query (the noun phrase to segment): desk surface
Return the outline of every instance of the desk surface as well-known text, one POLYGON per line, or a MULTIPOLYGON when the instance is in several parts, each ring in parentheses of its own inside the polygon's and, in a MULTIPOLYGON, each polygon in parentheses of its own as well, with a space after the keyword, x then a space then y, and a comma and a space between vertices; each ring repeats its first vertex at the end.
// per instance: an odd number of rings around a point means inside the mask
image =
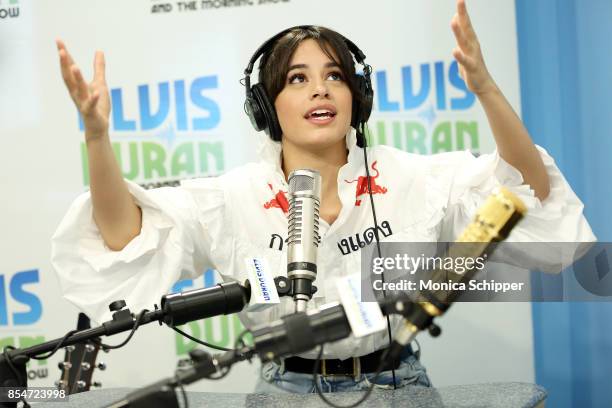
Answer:
MULTIPOLYGON (((359 407, 383 407, 432 408, 463 407, 533 407, 540 406, 546 398, 546 391, 541 387, 533 384, 511 382, 513 383, 499 383, 464 385, 437 388, 407 387, 396 390, 374 390, 369 398, 359 407)), ((228 393, 187 392, 189 407, 217 407, 221 408, 232 407, 298 407, 301 408, 328 407, 316 394, 250 394, 228 393)), ((97 390, 71 395, 67 403, 52 402, 36 404, 36 408, 83 407, 104 407, 120 400, 135 389, 121 388, 97 390)), ((362 392, 349 392, 345 393, 325 394, 332 402, 343 405, 351 404, 361 397, 362 392)), ((182 400, 179 392, 179 402, 182 407, 182 400)))

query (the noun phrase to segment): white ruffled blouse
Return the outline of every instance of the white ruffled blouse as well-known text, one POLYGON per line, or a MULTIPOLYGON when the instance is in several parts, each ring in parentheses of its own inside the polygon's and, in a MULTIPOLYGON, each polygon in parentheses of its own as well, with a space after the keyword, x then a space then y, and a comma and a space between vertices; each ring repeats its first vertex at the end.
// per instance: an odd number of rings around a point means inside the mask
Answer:
MULTIPOLYGON (((244 260, 249 257, 265 257, 274 275, 286 275, 286 250, 287 222, 284 198, 288 188, 280 164, 280 145, 266 139, 260 146, 261 161, 244 165, 218 177, 186 180, 180 186, 146 190, 127 180, 129 190, 142 210, 142 230, 122 251, 114 251, 105 246, 92 215, 90 193, 81 194, 71 206, 52 239, 52 260, 65 297, 97 322, 109 321, 108 303, 123 298, 133 312, 153 308, 178 280, 197 277, 210 267, 216 269, 225 280, 245 281, 244 260)), ((368 147, 368 159, 378 222, 382 229, 381 241, 400 242, 453 241, 471 220, 478 208, 495 187, 503 185, 519 196, 528 207, 528 214, 511 233, 508 241, 529 242, 588 242, 596 239, 583 215, 583 206, 545 149, 538 148, 550 178, 551 190, 547 199, 540 203, 530 186, 524 184, 520 172, 501 159, 497 152, 474 157, 470 152, 454 152, 427 156, 407 153, 387 146, 368 147)), ((321 243, 318 249, 318 274, 315 283, 319 290, 308 307, 316 307, 339 299, 333 278, 360 272, 360 241, 372 242, 368 231, 373 225, 371 204, 358 179, 365 176, 363 153, 356 145, 355 133, 353 129, 347 137, 348 161, 338 172, 338 189, 343 208, 332 226, 321 220, 321 243)), ((367 354, 387 345, 386 332, 363 338, 350 338, 325 346, 325 358, 343 358, 367 354)), ((241 313, 241 319, 247 327, 277 319, 295 309, 291 298, 281 298, 281 305, 261 312, 241 313)), ((560 265, 548 265, 548 270, 560 268, 560 265)), ((311 352, 303 355, 313 358, 317 353, 311 352)))

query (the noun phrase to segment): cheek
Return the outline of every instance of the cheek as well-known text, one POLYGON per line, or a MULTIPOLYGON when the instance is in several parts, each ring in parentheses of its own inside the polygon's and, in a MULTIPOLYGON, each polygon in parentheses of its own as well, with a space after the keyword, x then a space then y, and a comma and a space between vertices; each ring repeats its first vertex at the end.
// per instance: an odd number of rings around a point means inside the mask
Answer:
POLYGON ((291 98, 289 98, 285 95, 279 95, 276 100, 274 104, 277 115, 279 122, 284 123, 290 122, 297 111, 295 106, 291 105, 291 98))
POLYGON ((349 90, 347 89, 345 93, 343 93, 341 102, 342 106, 342 111, 345 112, 345 116, 349 118, 345 119, 350 123, 350 121, 352 114, 352 96, 349 90))

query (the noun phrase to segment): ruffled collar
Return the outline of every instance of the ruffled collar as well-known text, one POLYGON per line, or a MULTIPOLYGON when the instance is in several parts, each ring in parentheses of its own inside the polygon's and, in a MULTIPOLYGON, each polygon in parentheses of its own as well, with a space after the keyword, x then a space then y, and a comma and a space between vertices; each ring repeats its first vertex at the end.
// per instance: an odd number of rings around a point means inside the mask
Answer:
MULTIPOLYGON (((282 173, 282 163, 281 158, 282 150, 281 143, 279 142, 272 141, 266 133, 258 131, 257 136, 259 139, 257 150, 257 154, 260 160, 268 165, 272 166, 275 171, 282 173)), ((345 138, 346 146, 348 151, 348 155, 347 159, 348 163, 354 162, 357 157, 360 150, 356 142, 356 132, 354 128, 351 127, 345 138)))

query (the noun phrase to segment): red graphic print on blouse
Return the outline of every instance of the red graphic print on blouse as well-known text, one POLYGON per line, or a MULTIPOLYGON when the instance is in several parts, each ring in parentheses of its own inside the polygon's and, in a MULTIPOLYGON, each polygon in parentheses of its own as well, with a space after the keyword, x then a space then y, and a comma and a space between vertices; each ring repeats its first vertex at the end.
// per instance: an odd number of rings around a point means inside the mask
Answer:
MULTIPOLYGON (((364 195, 368 193, 368 176, 360 176, 356 179, 351 181, 345 180, 346 183, 352 183, 357 182, 356 189, 356 199, 355 206, 360 206, 361 202, 360 196, 364 195)), ((371 166, 376 175, 370 176, 371 190, 373 194, 384 194, 388 191, 387 188, 377 184, 376 179, 380 176, 379 172, 376 167, 377 161, 374 161, 371 166)))
MULTIPOLYGON (((287 215, 289 208, 289 204, 284 191, 279 190, 272 199, 268 201, 263 205, 265 209, 276 208, 280 208, 287 215)), ((268 183, 270 189, 274 194, 274 190, 272 184, 268 183)))

